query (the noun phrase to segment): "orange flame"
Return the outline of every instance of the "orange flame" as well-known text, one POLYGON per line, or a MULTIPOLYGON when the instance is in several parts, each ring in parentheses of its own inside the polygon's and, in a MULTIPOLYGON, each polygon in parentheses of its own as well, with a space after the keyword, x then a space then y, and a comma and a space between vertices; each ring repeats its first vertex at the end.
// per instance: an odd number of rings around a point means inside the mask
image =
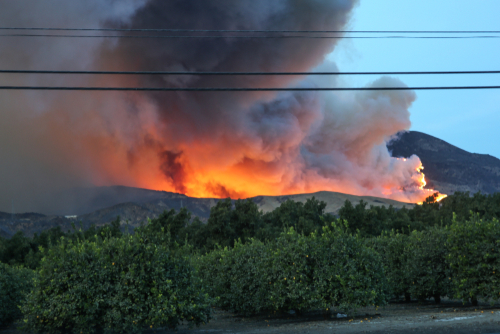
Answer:
POLYGON ((422 171, 424 167, 421 162, 416 168, 413 177, 413 185, 409 185, 407 189, 398 188, 396 184, 387 181, 382 190, 378 193, 371 189, 369 184, 364 188, 357 188, 348 181, 316 179, 312 178, 304 183, 293 183, 287 187, 281 186, 285 181, 282 174, 267 167, 254 162, 243 161, 239 164, 227 167, 223 172, 217 168, 206 166, 210 163, 205 162, 205 166, 194 166, 188 163, 184 164, 186 176, 184 192, 177 189, 160 174, 152 174, 140 173, 141 177, 134 180, 142 187, 151 189, 175 192, 180 192, 188 196, 202 198, 249 198, 257 196, 277 196, 324 191, 330 191, 363 196, 374 196, 388 198, 403 202, 422 204, 427 197, 434 196, 437 203, 448 196, 433 189, 426 189, 427 183, 425 175, 422 171))
MULTIPOLYGON (((425 175, 422 171, 424 168, 423 164, 421 163, 419 167, 417 167, 417 172, 421 175, 420 184, 421 184, 419 188, 420 189, 430 194, 428 195, 430 196, 434 196, 436 202, 440 202, 440 201, 445 198, 449 196, 448 195, 439 193, 439 192, 432 189, 424 189, 427 184, 427 183, 425 179, 425 175)), ((418 202, 419 205, 423 204, 423 202, 418 202)))

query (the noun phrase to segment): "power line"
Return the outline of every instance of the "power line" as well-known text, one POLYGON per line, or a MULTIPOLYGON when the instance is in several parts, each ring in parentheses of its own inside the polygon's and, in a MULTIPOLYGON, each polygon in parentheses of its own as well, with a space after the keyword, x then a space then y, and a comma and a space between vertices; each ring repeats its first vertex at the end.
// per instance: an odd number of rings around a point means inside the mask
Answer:
POLYGON ((269 75, 278 76, 282 75, 287 76, 289 75, 294 76, 327 75, 444 75, 467 74, 500 74, 500 70, 482 71, 399 71, 365 72, 203 72, 181 71, 80 71, 58 70, 0 70, 0 74, 68 74, 99 75, 188 75, 205 76, 209 75, 218 76, 264 76, 269 75))
POLYGON ((414 90, 468 90, 491 89, 500 89, 500 86, 439 86, 417 87, 352 87, 312 88, 226 88, 175 88, 153 87, 75 87, 63 86, 59 87, 53 86, 0 86, 0 90, 23 90, 78 91, 154 91, 175 92, 179 91, 192 92, 240 92, 263 91, 379 91, 414 90))
POLYGON ((397 33, 412 34, 416 33, 421 34, 459 34, 482 33, 500 33, 500 31, 492 30, 462 30, 458 31, 452 30, 373 30, 358 30, 354 31, 344 30, 235 30, 213 29, 170 29, 154 28, 142 29, 132 28, 128 29, 122 28, 54 28, 32 27, 0 27, 0 30, 22 30, 45 31, 106 31, 129 32, 213 32, 236 33, 343 33, 397 33))
POLYGON ((221 38, 238 39, 303 39, 495 39, 500 38, 500 36, 496 35, 488 36, 489 35, 466 36, 322 36, 294 35, 256 36, 240 35, 235 36, 215 35, 181 35, 183 36, 175 35, 71 35, 49 34, 0 34, 0 37, 38 37, 61 38, 125 38, 138 39, 142 38, 153 39, 217 39, 221 38))

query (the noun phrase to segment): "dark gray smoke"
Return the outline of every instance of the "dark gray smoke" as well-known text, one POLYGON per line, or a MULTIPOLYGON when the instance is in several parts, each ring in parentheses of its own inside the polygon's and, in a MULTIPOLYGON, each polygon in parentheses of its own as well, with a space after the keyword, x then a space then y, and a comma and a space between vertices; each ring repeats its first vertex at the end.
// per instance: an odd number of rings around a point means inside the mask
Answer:
MULTIPOLYGON (((410 125, 408 109, 416 97, 412 92, 318 93, 206 92, 133 94, 111 93, 1 93, 0 97, 3 110, 0 116, 2 143, 10 143, 0 147, 0 166, 0 179, 5 188, 0 193, 0 211, 14 198, 27 210, 43 208, 49 204, 36 200, 41 194, 71 186, 121 184, 180 192, 195 196, 241 197, 329 190, 390 197, 407 201, 421 199, 424 194, 417 188, 419 159, 415 157, 407 161, 391 159, 384 142, 399 131, 408 129, 410 125)), ((228 38, 206 39, 119 39, 7 39, 0 46, 0 61, 7 68, 196 71, 283 71, 338 70, 334 63, 325 62, 325 56, 333 51, 338 39, 244 39, 228 38)), ((217 0, 121 1, 95 0, 78 3, 58 0, 30 3, 23 1, 0 4, 0 18, 5 26, 156 28, 243 30, 344 30, 357 0, 259 0, 249 1, 217 0)), ((337 80, 313 77, 224 76, 68 77, 35 77, 1 76, 1 83, 72 85, 171 87, 301 87, 336 86, 337 80)), ((371 84, 381 86, 404 84, 395 79, 383 78, 371 84)), ((212 33, 198 32, 194 35, 208 35, 212 33)))

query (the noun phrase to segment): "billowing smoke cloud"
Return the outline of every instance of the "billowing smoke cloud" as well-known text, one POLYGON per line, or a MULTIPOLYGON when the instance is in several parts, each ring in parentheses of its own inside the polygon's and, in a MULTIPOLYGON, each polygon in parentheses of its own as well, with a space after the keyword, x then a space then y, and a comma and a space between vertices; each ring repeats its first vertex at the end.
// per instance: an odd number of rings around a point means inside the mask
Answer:
MULTIPOLYGON (((405 161, 391 158, 384 144, 395 134, 410 127, 408 110, 415 98, 414 93, 405 91, 351 93, 191 92, 126 93, 52 92, 0 92, 0 183, 0 210, 8 207, 11 199, 24 203, 26 211, 46 205, 44 194, 72 186, 119 184, 180 192, 193 196, 241 197, 331 190, 355 194, 382 196, 407 201, 421 200, 428 195, 420 189, 419 159, 415 156, 405 161)), ((3 68, 24 69, 211 71, 284 71, 337 70, 335 64, 325 61, 325 56, 333 50, 338 39, 250 39, 242 38, 192 39, 115 38, 101 39, 11 38, 3 37, 0 47, 0 62, 3 68)), ((0 4, 0 19, 4 26, 157 28, 251 30, 344 30, 357 0, 272 0, 235 1, 173 0, 87 0, 81 3, 62 0, 46 0, 42 3, 22 0, 0 4)), ((145 76, 141 77, 25 76, 1 75, 0 84, 39 85, 64 85, 194 87, 300 87, 337 86, 336 80, 315 77, 227 76, 145 76)), ((404 84, 396 79, 385 77, 370 84, 374 86, 400 86, 404 84)))

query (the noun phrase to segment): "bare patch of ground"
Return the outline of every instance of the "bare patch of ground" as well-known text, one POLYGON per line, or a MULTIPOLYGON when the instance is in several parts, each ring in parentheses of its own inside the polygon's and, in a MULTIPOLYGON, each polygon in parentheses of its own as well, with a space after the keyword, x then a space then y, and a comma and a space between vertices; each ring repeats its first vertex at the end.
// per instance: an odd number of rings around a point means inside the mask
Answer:
MULTIPOLYGON (((214 309, 214 318, 210 323, 197 328, 190 329, 182 324, 176 331, 161 329, 146 331, 146 334, 168 334, 172 333, 185 334, 200 334, 204 333, 225 334, 240 333, 244 334, 257 333, 269 334, 300 333, 354 333, 396 333, 437 334, 500 334, 500 304, 492 305, 481 303, 476 307, 456 301, 444 300, 441 304, 437 305, 432 302, 418 303, 392 303, 385 307, 377 309, 371 307, 358 310, 356 315, 351 315, 346 318, 337 318, 337 314, 342 312, 334 310, 327 316, 321 312, 314 312, 298 315, 284 314, 276 315, 272 314, 249 317, 242 317, 230 312, 214 309)), ((0 329, 0 334, 21 334, 13 327, 0 329)))
MULTIPOLYGON (((455 301, 445 301, 438 305, 432 302, 418 303, 393 303, 383 308, 376 309, 372 307, 359 310, 356 315, 352 315, 346 318, 337 318, 337 311, 333 311, 329 315, 325 315, 320 312, 297 315, 283 314, 278 316, 274 315, 264 315, 246 318, 227 312, 215 310, 214 314, 215 318, 210 323, 194 329, 180 327, 176 332, 180 334, 194 333, 198 334, 205 333, 246 333, 344 333, 457 333, 500 334, 500 305, 481 304, 475 307, 455 301)), ((156 331, 159 334, 166 333, 170 331, 156 331)), ((147 334, 153 334, 155 331, 151 331, 147 334)))

